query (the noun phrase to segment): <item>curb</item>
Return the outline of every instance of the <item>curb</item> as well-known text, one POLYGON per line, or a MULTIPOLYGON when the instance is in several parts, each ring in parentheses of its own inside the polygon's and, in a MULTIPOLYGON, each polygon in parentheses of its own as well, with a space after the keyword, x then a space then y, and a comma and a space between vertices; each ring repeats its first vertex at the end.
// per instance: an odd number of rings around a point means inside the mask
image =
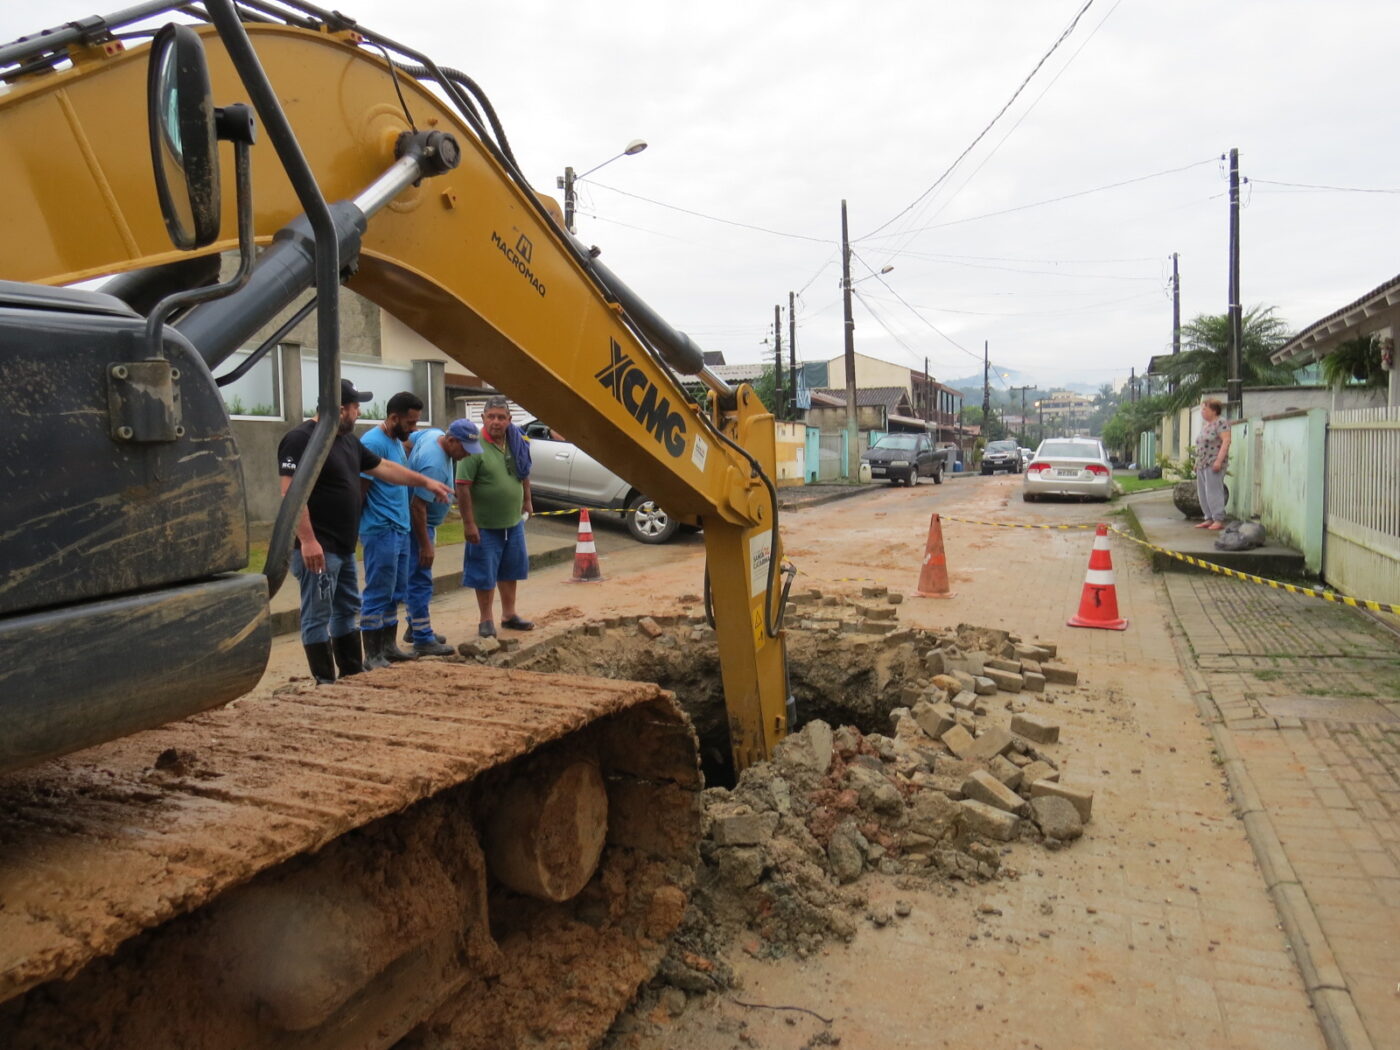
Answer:
MULTIPOLYGON (((1172 645, 1201 718, 1205 722, 1222 765, 1236 809, 1281 922, 1282 927, 1329 1050, 1375 1050, 1315 912, 1285 852, 1254 783, 1206 683, 1183 644, 1184 633, 1169 593, 1165 595, 1173 616, 1172 645)), ((1165 591, 1164 581, 1156 582, 1165 591)))
MULTIPOLYGON (((570 545, 548 548, 529 555, 529 569, 533 571, 569 560, 574 556, 574 547, 570 545)), ((269 617, 273 636, 298 633, 299 629, 299 607, 272 611, 269 617)), ((461 589, 461 568, 454 568, 440 575, 434 575, 434 597, 461 589)), ((294 585, 295 581, 288 575, 289 581, 294 585)))

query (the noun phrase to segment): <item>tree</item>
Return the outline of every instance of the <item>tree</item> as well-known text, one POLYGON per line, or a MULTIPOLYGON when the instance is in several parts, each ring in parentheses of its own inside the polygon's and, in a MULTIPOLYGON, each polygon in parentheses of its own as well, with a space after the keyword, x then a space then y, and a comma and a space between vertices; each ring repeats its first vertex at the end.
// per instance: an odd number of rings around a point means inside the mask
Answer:
POLYGON ((1120 403, 1116 412, 1103 426, 1101 434, 1105 446, 1111 451, 1119 453, 1129 461, 1136 459, 1138 438, 1143 433, 1154 428, 1164 413, 1169 407, 1170 395, 1157 395, 1120 403))
MULTIPOLYGON (((1225 390, 1229 379, 1230 327, 1228 314, 1200 315, 1182 327, 1183 351, 1158 360, 1164 375, 1175 382, 1175 390, 1166 395, 1168 410, 1194 405, 1207 390, 1225 390)), ((1275 314, 1273 307, 1255 306, 1244 314, 1240 377, 1244 386, 1294 386, 1297 380, 1292 366, 1272 364, 1269 356, 1285 343, 1289 336, 1287 324, 1275 314)))
POLYGON ((1357 383, 1366 389, 1382 389, 1388 384, 1388 375, 1382 368, 1380 347, 1374 336, 1369 334, 1341 342, 1334 351, 1321 359, 1321 372, 1323 380, 1328 386, 1339 389, 1352 383, 1357 383))

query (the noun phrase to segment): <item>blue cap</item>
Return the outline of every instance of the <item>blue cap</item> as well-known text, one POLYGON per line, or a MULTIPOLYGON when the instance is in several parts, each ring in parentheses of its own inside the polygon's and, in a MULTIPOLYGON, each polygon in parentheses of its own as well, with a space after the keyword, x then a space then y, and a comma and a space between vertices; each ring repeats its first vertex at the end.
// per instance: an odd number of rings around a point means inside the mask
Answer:
POLYGON ((466 419, 457 419, 449 424, 446 431, 447 435, 460 443, 468 454, 481 454, 482 450, 479 440, 479 430, 476 424, 466 419))

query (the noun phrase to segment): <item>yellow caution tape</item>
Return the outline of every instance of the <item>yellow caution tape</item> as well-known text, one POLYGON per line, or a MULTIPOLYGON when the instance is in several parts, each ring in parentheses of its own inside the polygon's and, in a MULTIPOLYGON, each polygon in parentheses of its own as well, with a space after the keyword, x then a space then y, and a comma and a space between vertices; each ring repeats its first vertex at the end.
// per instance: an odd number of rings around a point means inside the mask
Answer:
POLYGON ((967 519, 944 515, 939 515, 941 521, 947 521, 1004 528, 1017 528, 1047 530, 1059 530, 1063 531, 1093 529, 1097 528, 1097 523, 1085 524, 1036 524, 1001 522, 967 519))
POLYGON ((1149 543, 1115 525, 1111 527, 1112 531, 1138 545, 1191 565, 1217 574, 1282 590, 1292 594, 1311 597, 1356 608, 1363 608, 1376 612, 1383 612, 1400 615, 1400 605, 1356 598, 1327 590, 1290 584, 1231 569, 1206 560, 1194 557, 1149 543))

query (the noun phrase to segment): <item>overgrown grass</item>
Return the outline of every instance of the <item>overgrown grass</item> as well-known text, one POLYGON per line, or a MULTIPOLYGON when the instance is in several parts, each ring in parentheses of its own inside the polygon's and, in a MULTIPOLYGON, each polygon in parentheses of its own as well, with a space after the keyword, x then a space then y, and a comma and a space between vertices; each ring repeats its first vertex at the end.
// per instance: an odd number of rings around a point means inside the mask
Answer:
POLYGON ((1176 483, 1170 480, 1162 479, 1140 479, 1133 476, 1117 476, 1114 480, 1122 489, 1124 494, 1170 487, 1176 483))

